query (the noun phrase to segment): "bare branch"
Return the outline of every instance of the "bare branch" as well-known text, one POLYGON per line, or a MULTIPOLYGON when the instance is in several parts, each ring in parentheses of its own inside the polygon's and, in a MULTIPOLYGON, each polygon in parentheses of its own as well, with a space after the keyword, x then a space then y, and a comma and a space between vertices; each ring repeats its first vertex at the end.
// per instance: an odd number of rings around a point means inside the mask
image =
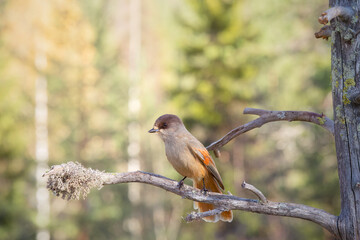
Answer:
POLYGON ((185 219, 186 222, 191 222, 197 220, 199 220, 205 217, 210 216, 221 214, 224 211, 228 211, 225 209, 215 209, 204 212, 193 212, 187 215, 185 219))
POLYGON ((331 37, 332 31, 332 29, 330 25, 326 25, 322 27, 319 31, 314 34, 316 38, 321 38, 327 40, 328 40, 329 37, 331 37))
POLYGON ((311 221, 320 225, 326 229, 335 236, 338 236, 336 228, 337 217, 323 210, 300 204, 273 202, 268 201, 267 204, 261 204, 257 200, 241 198, 235 196, 209 192, 205 195, 198 189, 185 185, 179 190, 178 182, 159 175, 140 171, 120 173, 109 173, 101 172, 97 170, 87 169, 76 163, 68 162, 70 163, 54 166, 50 171, 45 174, 48 178, 48 186, 57 196, 59 192, 64 193, 67 199, 75 199, 72 194, 80 192, 88 193, 89 187, 94 187, 99 188, 98 183, 105 185, 135 182, 144 183, 158 187, 187 199, 200 202, 204 202, 214 204, 219 209, 200 215, 195 215, 189 219, 200 217, 206 214, 212 215, 224 210, 241 210, 256 213, 305 219, 311 221), (86 179, 90 182, 75 180, 78 178, 86 179), (94 184, 92 178, 96 179, 94 184), (82 190, 84 187, 86 191, 82 190))
POLYGON ((258 115, 259 118, 238 127, 234 129, 229 132, 219 140, 206 147, 209 151, 221 148, 223 146, 236 137, 253 129, 258 128, 265 124, 270 122, 281 121, 301 121, 310 122, 318 125, 324 128, 329 131, 334 135, 334 122, 330 119, 322 114, 304 111, 272 111, 260 109, 249 108, 245 108, 243 114, 251 114, 258 115))
POLYGON ((338 6, 336 6, 329 9, 322 13, 320 17, 318 19, 319 23, 324 24, 324 25, 331 21, 333 19, 337 17, 341 17, 344 20, 349 20, 353 15, 354 17, 355 12, 352 8, 348 7, 338 6))
POLYGON ((247 183, 244 180, 241 186, 243 187, 241 188, 243 188, 250 191, 256 195, 260 200, 263 203, 267 203, 268 201, 262 192, 252 185, 247 183))

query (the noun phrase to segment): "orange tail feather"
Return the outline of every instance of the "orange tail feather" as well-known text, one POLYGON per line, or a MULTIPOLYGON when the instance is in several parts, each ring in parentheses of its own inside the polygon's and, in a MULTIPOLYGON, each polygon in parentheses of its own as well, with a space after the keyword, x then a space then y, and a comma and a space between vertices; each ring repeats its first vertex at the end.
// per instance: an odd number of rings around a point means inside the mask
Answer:
MULTIPOLYGON (((231 210, 229 211, 225 211, 220 214, 220 217, 219 215, 215 215, 202 218, 207 222, 216 222, 220 220, 226 222, 231 222, 233 219, 233 215, 231 210)), ((205 187, 211 192, 215 192, 222 193, 222 192, 212 176, 205 175, 205 187)), ((217 208, 213 205, 208 203, 197 202, 194 202, 194 208, 199 210, 197 211, 201 212, 205 212, 217 208)), ((202 180, 198 181, 194 180, 194 187, 199 189, 203 189, 203 182, 202 180)))

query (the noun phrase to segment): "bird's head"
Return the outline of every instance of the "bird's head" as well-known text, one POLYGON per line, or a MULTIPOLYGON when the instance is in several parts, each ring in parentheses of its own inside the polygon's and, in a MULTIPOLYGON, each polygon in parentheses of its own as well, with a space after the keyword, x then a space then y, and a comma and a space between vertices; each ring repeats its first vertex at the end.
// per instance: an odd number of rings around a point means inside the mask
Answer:
POLYGON ((160 116, 155 122, 153 128, 149 130, 149 133, 159 133, 162 138, 174 133, 184 128, 183 122, 181 120, 178 116, 171 114, 167 114, 160 116))

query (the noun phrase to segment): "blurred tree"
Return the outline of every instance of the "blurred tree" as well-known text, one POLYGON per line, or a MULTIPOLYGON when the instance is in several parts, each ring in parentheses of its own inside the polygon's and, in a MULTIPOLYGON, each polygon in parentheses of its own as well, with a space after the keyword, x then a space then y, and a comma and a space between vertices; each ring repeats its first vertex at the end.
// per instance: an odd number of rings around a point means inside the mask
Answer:
MULTIPOLYGON (((68 4, 62 4, 58 6, 53 26, 58 26, 55 39, 66 39, 63 47, 74 55, 73 61, 62 59, 55 60, 50 79, 52 83, 50 89, 52 94, 53 140, 53 161, 75 160, 102 169, 110 171, 126 171, 126 145, 127 139, 126 130, 121 127, 126 126, 127 120, 126 114, 127 110, 127 84, 123 74, 123 70, 119 64, 119 59, 121 52, 120 42, 115 41, 119 38, 111 32, 113 26, 111 20, 109 1, 95 1, 91 3, 87 3, 80 1, 72 1, 68 4)), ((106 190, 100 195, 92 195, 89 199, 81 201, 81 203, 71 202, 71 209, 57 209, 55 214, 62 217, 54 224, 54 236, 61 238, 63 234, 60 226, 69 230, 65 237, 71 236, 81 239, 93 238, 106 239, 121 235, 125 237, 130 233, 124 228, 119 226, 119 222, 123 223, 131 211, 128 200, 125 193, 128 186, 120 186, 119 188, 106 190), (62 221, 62 219, 73 219, 68 221, 62 221)), ((54 205, 59 204, 55 199, 54 205)))
POLYGON ((32 206, 32 201, 28 201, 31 192, 35 190, 32 184, 34 182, 31 176, 34 162, 32 161, 28 153, 27 144, 32 140, 27 137, 32 135, 28 127, 31 123, 31 118, 32 112, 28 111, 31 105, 24 96, 26 94, 20 83, 14 81, 15 76, 6 69, 10 68, 9 60, 11 56, 3 47, 3 43, 0 39, 0 73, 1 77, 0 86, 0 137, 1 141, 0 146, 0 234, 0 239, 29 239, 35 237, 36 229, 35 224, 32 220, 33 215, 32 206))
POLYGON ((182 115, 185 123, 191 126, 201 121, 201 126, 212 127, 217 134, 220 125, 235 124, 231 120, 239 118, 239 112, 245 103, 255 96, 253 90, 248 87, 257 70, 257 66, 251 63, 251 56, 245 56, 242 50, 246 47, 247 42, 257 37, 249 31, 249 24, 242 18, 241 13, 245 1, 223 1, 219 0, 211 1, 189 1, 188 11, 181 11, 178 18, 183 28, 183 34, 179 41, 182 57, 178 67, 178 73, 182 79, 172 86, 172 96, 179 109, 183 109, 182 115))
POLYGON ((30 144, 33 140, 34 133, 31 127, 33 124, 33 89, 29 83, 24 80, 33 69, 31 64, 24 69, 19 66, 24 62, 31 63, 31 59, 27 59, 23 54, 16 51, 9 46, 9 39, 15 42, 20 35, 8 36, 16 26, 15 22, 10 19, 8 13, 9 9, 15 10, 13 13, 12 20, 18 16, 13 3, 9 1, 1 1, 0 6, 0 76, 1 74, 0 86, 0 152, 0 239, 35 239, 36 227, 34 220, 34 211, 35 207, 34 196, 35 191, 33 173, 34 162, 31 156, 32 148, 30 144))

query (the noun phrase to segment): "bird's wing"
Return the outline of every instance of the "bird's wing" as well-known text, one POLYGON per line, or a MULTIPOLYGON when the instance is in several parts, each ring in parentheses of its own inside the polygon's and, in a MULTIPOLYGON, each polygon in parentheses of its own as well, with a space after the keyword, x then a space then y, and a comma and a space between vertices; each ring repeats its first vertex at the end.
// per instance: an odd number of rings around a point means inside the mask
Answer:
POLYGON ((207 169, 215 179, 217 183, 222 190, 224 190, 224 186, 220 175, 213 160, 208 152, 205 147, 195 147, 188 145, 189 148, 192 153, 207 169))

